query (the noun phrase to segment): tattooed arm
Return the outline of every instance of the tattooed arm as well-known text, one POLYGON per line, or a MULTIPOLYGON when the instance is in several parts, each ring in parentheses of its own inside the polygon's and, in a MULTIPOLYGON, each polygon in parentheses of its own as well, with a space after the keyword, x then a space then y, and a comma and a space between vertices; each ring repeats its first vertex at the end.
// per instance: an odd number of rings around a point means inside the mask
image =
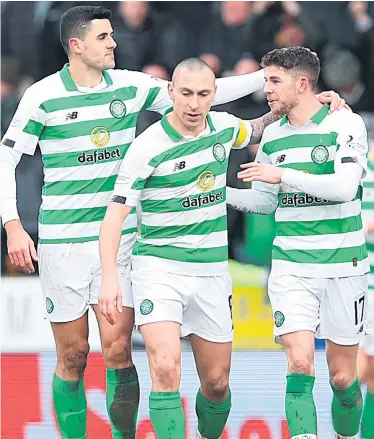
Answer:
POLYGON ((249 145, 254 145, 260 143, 264 130, 267 126, 279 119, 280 119, 280 116, 278 116, 270 112, 258 118, 250 120, 249 122, 251 123, 252 129, 252 133, 249 145))

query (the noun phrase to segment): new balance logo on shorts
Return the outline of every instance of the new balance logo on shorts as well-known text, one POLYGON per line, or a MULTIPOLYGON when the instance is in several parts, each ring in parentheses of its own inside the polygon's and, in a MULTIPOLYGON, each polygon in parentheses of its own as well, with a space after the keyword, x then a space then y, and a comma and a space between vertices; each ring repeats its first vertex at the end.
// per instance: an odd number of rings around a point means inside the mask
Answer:
POLYGON ((285 161, 286 155, 287 154, 281 154, 283 155, 278 156, 275 163, 276 165, 285 161))
POLYGON ((65 120, 65 121, 70 120, 76 119, 78 116, 78 112, 76 111, 68 113, 67 114, 65 120))
POLYGON ((174 172, 177 170, 181 170, 185 168, 186 162, 184 161, 179 162, 175 163, 174 168, 174 172))

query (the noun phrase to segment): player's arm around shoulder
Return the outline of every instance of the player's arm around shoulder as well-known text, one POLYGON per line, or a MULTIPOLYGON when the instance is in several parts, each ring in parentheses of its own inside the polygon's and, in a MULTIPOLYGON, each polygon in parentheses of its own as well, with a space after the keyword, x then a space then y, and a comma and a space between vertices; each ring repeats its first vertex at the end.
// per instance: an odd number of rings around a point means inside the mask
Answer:
POLYGON ((131 84, 137 87, 138 89, 137 97, 142 101, 142 105, 141 109, 151 111, 157 112, 164 115, 167 110, 171 108, 173 104, 169 96, 168 89, 168 81, 156 77, 143 72, 115 69, 113 71, 117 78, 126 85, 131 84))
MULTIPOLYGON (((247 121, 251 124, 252 130, 252 135, 250 140, 249 145, 254 145, 259 144, 261 140, 265 129, 271 125, 277 126, 280 116, 276 115, 270 112, 257 118, 247 121)), ((330 112, 335 112, 344 108, 345 102, 337 93, 333 92, 325 92, 317 96, 319 101, 324 104, 325 103, 330 103, 330 112)))

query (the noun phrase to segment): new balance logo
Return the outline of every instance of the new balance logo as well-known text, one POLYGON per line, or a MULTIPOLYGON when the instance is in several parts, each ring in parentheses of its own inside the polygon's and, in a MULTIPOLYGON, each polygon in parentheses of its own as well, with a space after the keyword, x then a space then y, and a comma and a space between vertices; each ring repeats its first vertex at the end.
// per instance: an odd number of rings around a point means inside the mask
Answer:
POLYGON ((74 111, 76 112, 71 112, 66 115, 65 121, 70 120, 76 119, 78 116, 78 112, 74 111))
POLYGON ((174 167, 174 171, 173 169, 174 173, 175 171, 184 169, 186 165, 186 162, 184 161, 179 162, 175 163, 174 167))
POLYGON ((285 161, 286 156, 287 155, 283 154, 279 156, 278 156, 276 160, 275 164, 277 164, 281 163, 285 161))

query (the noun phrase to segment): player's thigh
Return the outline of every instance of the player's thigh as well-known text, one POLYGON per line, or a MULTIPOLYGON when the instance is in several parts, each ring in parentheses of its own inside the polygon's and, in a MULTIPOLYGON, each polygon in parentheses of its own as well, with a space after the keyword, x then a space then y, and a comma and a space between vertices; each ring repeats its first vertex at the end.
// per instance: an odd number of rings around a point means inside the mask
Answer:
POLYGON ((320 298, 325 288, 325 280, 316 278, 308 278, 289 275, 280 275, 271 273, 269 277, 268 286, 268 291, 274 318, 274 336, 276 341, 280 343, 280 337, 286 334, 301 331, 310 331, 315 333, 320 322, 319 316, 320 306, 320 298))
POLYGON ((180 324, 172 321, 162 321, 158 322, 144 324, 139 327, 144 340, 147 352, 152 381, 152 390, 157 392, 172 391, 178 390, 180 382, 181 370, 181 354, 180 331, 180 324))
POLYGON ((184 292, 183 296, 188 298, 183 315, 182 334, 184 336, 194 334, 207 341, 219 343, 231 343, 233 339, 232 300, 232 281, 230 275, 223 275, 221 276, 179 276, 179 284, 184 292))
POLYGON ((38 246, 39 266, 39 276, 45 303, 45 318, 52 322, 69 322, 78 319, 84 315, 88 309, 89 291, 89 286, 92 279, 92 274, 91 253, 87 243, 69 243, 65 244, 41 244, 38 246))
POLYGON ((217 400, 221 400, 227 396, 229 387, 229 377, 231 365, 232 343, 218 343, 208 341, 192 333, 190 340, 195 360, 197 370, 200 380, 203 395, 209 399, 212 398, 217 400))
POLYGON ((182 324, 184 302, 181 293, 180 286, 177 275, 165 272, 139 269, 131 270, 131 278, 133 293, 135 320, 136 326, 159 322, 174 322, 182 324))
POLYGON ((329 279, 326 285, 326 289, 321 302, 321 324, 319 330, 319 336, 331 341, 337 345, 350 346, 359 344, 363 337, 366 331, 367 301, 368 282, 367 275, 329 279))
MULTIPOLYGON (((133 294, 130 275, 131 271, 131 250, 134 243, 134 234, 126 234, 121 237, 121 240, 117 257, 117 267, 118 279, 121 287, 122 295, 122 303, 123 307, 133 308, 133 294)), ((90 285, 89 298, 90 305, 97 305, 99 296, 100 289, 102 282, 101 264, 100 261, 99 246, 98 242, 95 242, 95 248, 93 248, 94 266, 92 281, 90 285)))

